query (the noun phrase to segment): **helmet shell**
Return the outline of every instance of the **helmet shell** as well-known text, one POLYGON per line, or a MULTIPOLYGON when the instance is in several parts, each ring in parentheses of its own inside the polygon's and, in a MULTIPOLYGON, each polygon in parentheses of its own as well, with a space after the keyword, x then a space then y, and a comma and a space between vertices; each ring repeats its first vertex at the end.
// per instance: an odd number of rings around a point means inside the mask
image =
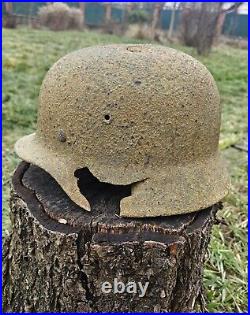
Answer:
POLYGON ((121 215, 134 217, 168 215, 193 211, 207 207, 218 201, 228 192, 228 177, 218 153, 218 147, 221 113, 219 94, 213 78, 205 66, 190 56, 170 48, 150 45, 109 45, 85 48, 67 55, 54 64, 47 74, 41 86, 38 116, 37 133, 17 141, 16 150, 20 157, 45 169, 54 177, 73 201, 89 211, 89 204, 77 187, 77 179, 74 175, 75 170, 86 167, 101 181, 119 185, 132 184, 132 195, 121 200, 121 215))

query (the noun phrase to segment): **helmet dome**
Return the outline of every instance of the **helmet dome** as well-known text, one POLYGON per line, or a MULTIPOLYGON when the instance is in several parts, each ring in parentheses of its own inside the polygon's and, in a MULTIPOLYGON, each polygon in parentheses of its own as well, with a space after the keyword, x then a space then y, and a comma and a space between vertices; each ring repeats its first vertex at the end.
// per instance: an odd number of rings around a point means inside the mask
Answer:
POLYGON ((205 66, 190 56, 170 48, 150 45, 108 45, 85 48, 67 55, 54 64, 47 74, 43 82, 40 93, 37 129, 36 133, 20 139, 15 146, 17 154, 25 160, 41 167, 53 176, 73 201, 85 209, 90 210, 89 203, 79 190, 74 172, 78 169, 86 167, 101 181, 119 185, 132 184, 132 194, 121 200, 121 215, 135 217, 169 215, 193 211, 207 207, 219 201, 227 193, 229 182, 225 168, 218 151, 221 109, 218 91, 213 78, 205 66))

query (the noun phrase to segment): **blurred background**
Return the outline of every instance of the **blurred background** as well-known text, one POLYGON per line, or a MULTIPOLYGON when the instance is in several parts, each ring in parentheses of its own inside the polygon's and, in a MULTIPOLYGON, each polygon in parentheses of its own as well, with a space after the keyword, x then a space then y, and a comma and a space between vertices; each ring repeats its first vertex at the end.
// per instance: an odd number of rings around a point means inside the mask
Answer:
POLYGON ((36 29, 40 29, 45 26, 52 30, 57 31, 71 29, 76 29, 80 30, 84 28, 93 29, 101 29, 106 33, 118 35, 126 35, 130 37, 141 39, 152 39, 163 43, 181 40, 187 45, 197 47, 199 53, 207 53, 210 47, 212 39, 215 43, 223 40, 230 43, 246 45, 246 40, 248 36, 248 2, 229 3, 219 2, 210 4, 206 3, 176 2, 126 2, 92 2, 88 3, 80 2, 66 2, 62 3, 54 2, 27 2, 13 3, 9 2, 3 4, 4 26, 10 28, 15 28, 19 25, 27 25, 36 29))
POLYGON ((247 138, 247 85, 248 69, 247 65, 248 45, 248 2, 156 2, 152 3, 148 2, 90 2, 2 2, 3 39, 3 93, 2 97, 3 149, 2 153, 3 165, 3 238, 9 228, 9 213, 8 204, 10 180, 15 168, 20 161, 14 153, 13 146, 16 140, 22 136, 35 131, 39 89, 45 74, 55 61, 67 53, 91 45, 114 43, 149 43, 168 46, 188 53, 205 64, 214 77, 220 92, 223 109, 220 142, 220 148, 227 162, 232 182, 232 188, 224 203, 224 208, 218 215, 218 225, 214 226, 205 269, 205 288, 207 292, 207 312, 247 312, 247 153, 248 149, 247 138))

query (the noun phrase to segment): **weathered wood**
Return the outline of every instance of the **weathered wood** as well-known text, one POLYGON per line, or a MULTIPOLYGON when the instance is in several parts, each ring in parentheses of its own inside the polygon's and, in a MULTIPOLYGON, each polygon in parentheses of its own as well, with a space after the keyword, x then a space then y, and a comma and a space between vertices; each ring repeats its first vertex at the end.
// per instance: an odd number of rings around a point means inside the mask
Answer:
POLYGON ((170 312, 192 311, 202 292, 202 281, 203 265, 211 230, 219 204, 199 212, 183 215, 145 219, 119 218, 119 203, 121 198, 130 194, 130 186, 116 186, 98 182, 87 169, 77 173, 79 187, 89 199, 92 208, 91 212, 84 211, 70 200, 51 176, 41 169, 23 162, 17 169, 13 177, 10 205, 11 211, 12 233, 5 239, 3 251, 3 307, 5 312, 170 312), (136 294, 102 293, 101 284, 106 281, 113 283, 115 277, 125 283, 129 281, 149 283, 146 295, 141 298, 136 294))

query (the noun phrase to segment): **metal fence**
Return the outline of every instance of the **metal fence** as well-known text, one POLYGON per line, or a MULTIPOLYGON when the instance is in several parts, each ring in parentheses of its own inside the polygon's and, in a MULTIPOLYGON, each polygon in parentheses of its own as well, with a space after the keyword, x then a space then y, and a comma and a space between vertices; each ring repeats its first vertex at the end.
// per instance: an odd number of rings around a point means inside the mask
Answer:
MULTIPOLYGON (((232 36, 242 37, 244 38, 248 37, 248 15, 241 15, 234 12, 226 15, 222 33, 225 35, 232 36)), ((85 3, 85 21, 86 25, 93 26, 100 26, 104 23, 105 11, 105 6, 101 3, 96 2, 94 3, 85 3)), ((24 16, 32 15, 36 15, 40 7, 44 5, 44 2, 13 2, 13 13, 18 14, 24 16)), ((160 25, 162 29, 167 30, 169 27, 171 14, 172 10, 162 10, 161 12, 160 25)), ((116 7, 112 7, 112 19, 118 23, 122 23, 124 16, 124 10, 116 7)), ((174 30, 177 30, 180 23, 180 11, 176 10, 176 16, 174 26, 174 30)), ((80 3, 74 2, 64 2, 70 6, 74 6, 78 7, 80 3)), ((2 2, 2 11, 5 15, 5 8, 2 2)), ((148 12, 152 15, 152 10, 148 12)))

